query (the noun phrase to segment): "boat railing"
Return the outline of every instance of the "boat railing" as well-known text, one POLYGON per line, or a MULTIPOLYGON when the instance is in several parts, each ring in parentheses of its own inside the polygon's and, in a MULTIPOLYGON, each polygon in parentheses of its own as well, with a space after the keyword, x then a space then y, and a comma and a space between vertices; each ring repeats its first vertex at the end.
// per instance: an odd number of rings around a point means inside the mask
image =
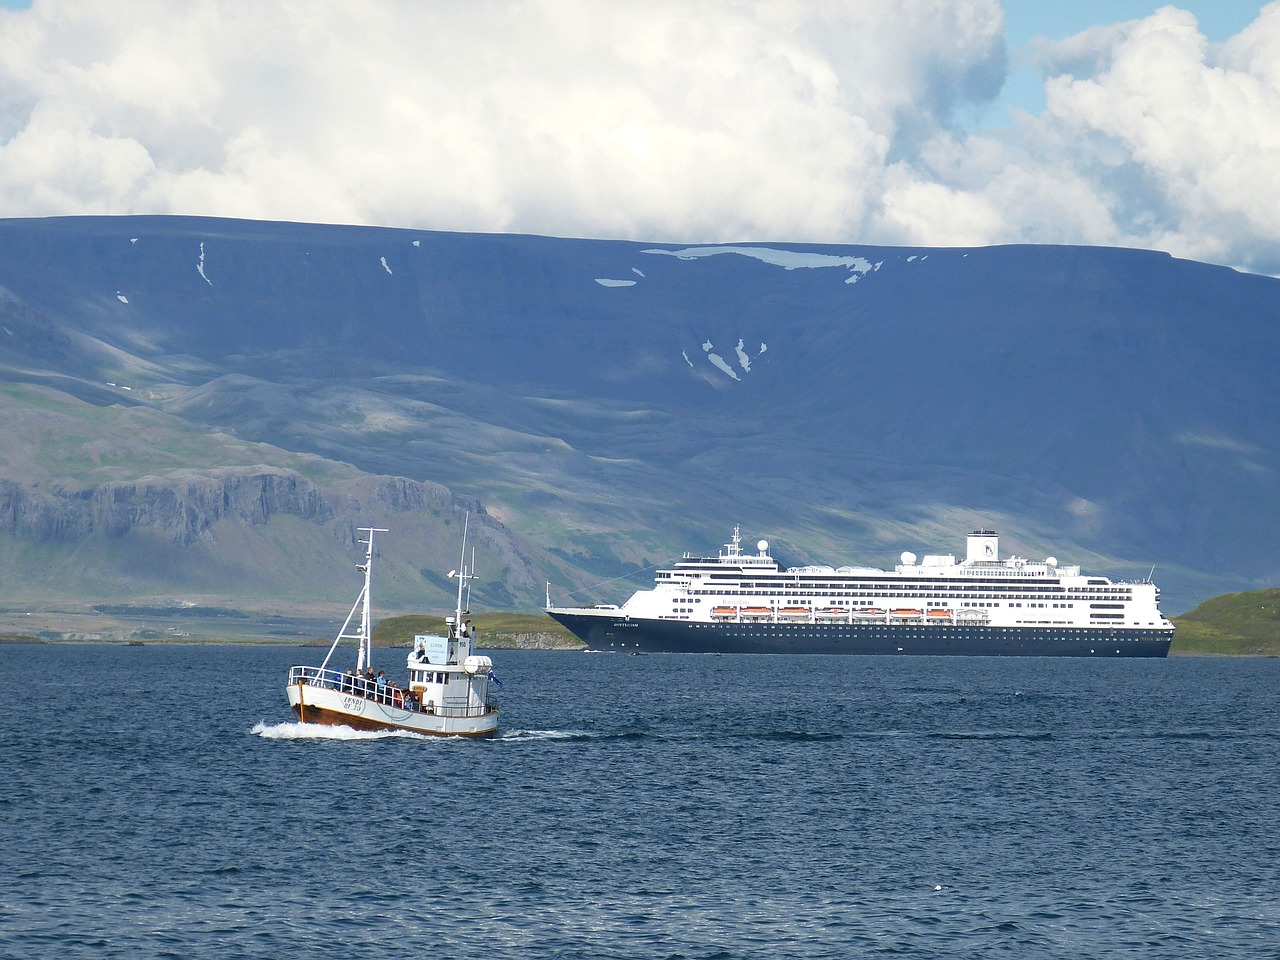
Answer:
POLYGON ((364 678, 355 676, 339 670, 306 666, 295 666, 290 669, 289 676, 289 685, 295 685, 299 683, 331 689, 342 689, 346 686, 350 686, 353 681, 360 683, 362 690, 364 684, 369 683, 364 678))
MULTIPOLYGON (((400 706, 396 701, 396 688, 386 684, 378 685, 376 680, 341 670, 306 666, 297 666, 290 669, 289 680, 290 685, 301 683, 311 686, 329 689, 390 705, 400 706)), ((400 691, 401 698, 404 691, 400 691)))
POLYGON ((433 712, 436 716, 451 717, 466 717, 483 715, 489 711, 486 707, 470 705, 466 698, 446 698, 441 704, 434 704, 428 703, 426 708, 427 712, 433 712))

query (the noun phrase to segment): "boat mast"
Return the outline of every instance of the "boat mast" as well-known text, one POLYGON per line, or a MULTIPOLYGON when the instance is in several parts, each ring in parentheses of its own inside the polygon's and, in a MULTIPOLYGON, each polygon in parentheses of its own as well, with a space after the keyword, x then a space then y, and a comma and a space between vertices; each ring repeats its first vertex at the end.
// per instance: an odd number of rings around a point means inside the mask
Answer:
POLYGON ((449 578, 458 578, 458 589, 456 605, 451 632, 459 641, 466 636, 469 645, 469 634, 464 631, 463 612, 464 608, 463 604, 464 586, 466 590, 469 606, 470 581, 475 578, 474 572, 468 570, 466 564, 466 542, 469 523, 469 511, 464 520, 464 534, 459 568, 448 573, 449 578))
POLYGON ((371 653, 371 584, 374 532, 387 532, 387 528, 359 528, 360 532, 368 532, 367 549, 364 565, 356 565, 365 574, 365 582, 362 594, 362 603, 361 622, 358 632, 360 646, 357 661, 357 673, 372 668, 371 653))
POLYGON ((373 552, 373 533, 378 532, 388 532, 386 528, 359 528, 357 532, 368 532, 368 540, 358 541, 367 544, 365 563, 355 565, 364 574, 365 580, 363 588, 321 665, 322 670, 328 666, 329 661, 340 642, 344 639, 356 639, 358 647, 357 671, 362 672, 371 665, 371 612, 370 605, 371 583, 371 571, 373 552), (357 609, 361 610, 360 623, 355 634, 347 632, 356 613, 357 609))

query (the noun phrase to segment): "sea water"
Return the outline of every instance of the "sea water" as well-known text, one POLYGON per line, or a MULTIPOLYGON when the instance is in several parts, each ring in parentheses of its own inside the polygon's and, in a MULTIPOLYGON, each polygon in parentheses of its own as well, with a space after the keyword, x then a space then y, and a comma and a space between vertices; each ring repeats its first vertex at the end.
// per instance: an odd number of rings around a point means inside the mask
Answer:
MULTIPOLYGON (((1280 957, 1280 661, 1260 659, 1085 660, 616 655, 491 651, 503 682, 501 736, 484 742, 354 733, 292 723, 283 688, 289 665, 316 662, 317 650, 275 646, 0 646, 5 719, 0 739, 0 956, 66 958, 514 957, 527 958, 1164 958, 1280 957)), ((379 652, 378 666, 402 674, 403 652, 379 652)))

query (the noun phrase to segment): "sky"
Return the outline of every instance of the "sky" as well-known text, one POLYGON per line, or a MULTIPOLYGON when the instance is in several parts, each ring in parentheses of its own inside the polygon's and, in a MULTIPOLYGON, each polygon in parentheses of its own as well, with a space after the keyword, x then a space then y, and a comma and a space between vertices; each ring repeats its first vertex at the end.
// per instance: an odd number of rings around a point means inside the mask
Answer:
POLYGON ((1112 0, 467 0, 0 0, 0 216, 176 214, 687 243, 747 241, 963 246, 1009 243, 1070 243, 1142 247, 1276 277, 1280 262, 1280 2, 1112 0))

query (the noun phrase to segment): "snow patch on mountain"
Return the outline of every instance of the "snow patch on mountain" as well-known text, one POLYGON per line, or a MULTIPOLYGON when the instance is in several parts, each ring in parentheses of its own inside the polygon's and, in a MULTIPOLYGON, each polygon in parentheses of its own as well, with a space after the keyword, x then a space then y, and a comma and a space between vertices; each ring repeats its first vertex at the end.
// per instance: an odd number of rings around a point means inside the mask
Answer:
MULTIPOLYGON (((706 339, 701 345, 708 361, 728 376, 736 381, 741 381, 742 377, 724 357, 714 351, 714 345, 712 341, 706 339)), ((744 375, 751 372, 753 363, 767 350, 767 345, 762 342, 754 357, 746 351, 744 338, 739 338, 733 352, 744 375)), ((693 367, 687 351, 681 351, 686 363, 693 367)))
POLYGON ((871 272, 878 270, 882 266, 883 261, 874 264, 861 256, 842 256, 765 247, 735 246, 710 246, 706 247, 691 247, 672 250, 653 248, 642 251, 649 254, 673 256, 684 261, 705 257, 731 254, 749 257, 786 270, 843 267, 854 275, 848 282, 853 282, 871 272))
POLYGON ((707 359, 715 366, 731 378, 737 381, 741 379, 729 364, 718 354, 711 352, 711 345, 709 342, 704 344, 704 349, 707 353, 707 359))
POLYGON ((212 285, 212 281, 207 276, 205 272, 205 255, 204 242, 201 240, 199 247, 199 255, 197 263, 197 269, 201 277, 207 284, 212 285))

